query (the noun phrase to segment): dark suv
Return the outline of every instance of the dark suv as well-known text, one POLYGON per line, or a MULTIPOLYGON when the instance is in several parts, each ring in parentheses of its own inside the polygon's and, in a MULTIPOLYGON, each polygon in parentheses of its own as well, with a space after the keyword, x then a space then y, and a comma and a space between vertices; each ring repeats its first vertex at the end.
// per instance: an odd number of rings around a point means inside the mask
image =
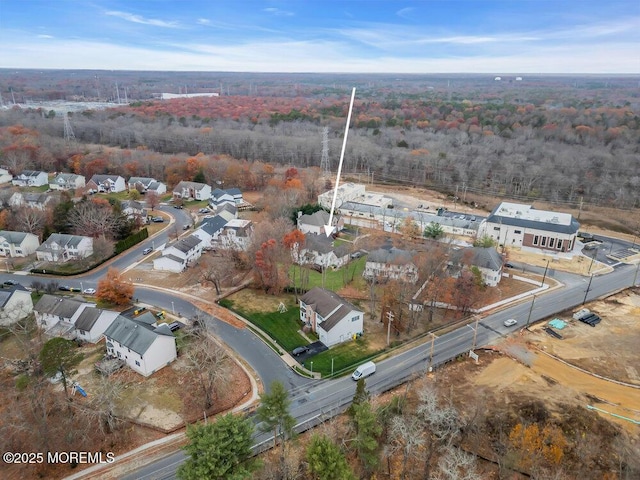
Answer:
POLYGON ((291 352, 293 356, 298 356, 308 352, 309 350, 310 349, 306 346, 301 346, 296 348, 291 352))

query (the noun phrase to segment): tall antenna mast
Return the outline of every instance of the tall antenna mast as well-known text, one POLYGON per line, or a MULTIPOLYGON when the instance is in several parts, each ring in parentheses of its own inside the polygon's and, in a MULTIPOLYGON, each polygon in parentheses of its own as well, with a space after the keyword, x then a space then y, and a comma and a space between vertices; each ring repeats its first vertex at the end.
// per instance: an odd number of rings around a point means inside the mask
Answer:
POLYGON ((73 143, 76 139, 72 128, 66 111, 65 111, 63 115, 64 123, 64 139, 67 144, 73 143))
POLYGON ((328 177, 330 176, 329 149, 329 140, 328 136, 329 128, 324 126, 323 132, 322 149, 322 154, 320 167, 323 173, 323 176, 328 177))

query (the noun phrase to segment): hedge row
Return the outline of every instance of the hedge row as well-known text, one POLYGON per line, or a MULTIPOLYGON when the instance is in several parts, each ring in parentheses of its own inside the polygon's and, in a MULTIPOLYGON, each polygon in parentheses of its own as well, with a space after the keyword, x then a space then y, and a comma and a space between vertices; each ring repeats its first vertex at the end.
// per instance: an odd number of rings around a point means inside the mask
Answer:
POLYGON ((117 255, 141 242, 149 237, 148 230, 146 227, 139 231, 116 243, 115 247, 114 254, 117 255))

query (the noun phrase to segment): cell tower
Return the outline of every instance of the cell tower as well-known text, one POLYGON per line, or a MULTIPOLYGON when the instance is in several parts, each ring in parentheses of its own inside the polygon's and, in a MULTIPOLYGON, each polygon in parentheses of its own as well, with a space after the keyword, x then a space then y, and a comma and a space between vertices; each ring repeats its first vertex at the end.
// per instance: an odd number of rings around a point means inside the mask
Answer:
POLYGON ((69 144, 73 142, 75 142, 76 139, 73 131, 66 111, 63 115, 64 123, 64 138, 66 143, 69 144))
POLYGON ((328 136, 329 128, 325 126, 323 130, 322 150, 322 154, 320 167, 323 173, 323 176, 328 177, 330 176, 329 149, 329 140, 328 136))

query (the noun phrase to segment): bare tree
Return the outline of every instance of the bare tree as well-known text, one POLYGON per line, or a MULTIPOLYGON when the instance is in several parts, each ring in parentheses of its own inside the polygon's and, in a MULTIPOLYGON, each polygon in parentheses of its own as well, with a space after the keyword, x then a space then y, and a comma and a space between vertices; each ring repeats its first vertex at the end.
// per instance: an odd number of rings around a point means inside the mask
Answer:
POLYGON ((91 412, 98 417, 98 423, 102 433, 111 433, 115 431, 120 422, 116 415, 117 404, 123 393, 125 386, 122 382, 117 379, 101 376, 98 382, 96 390, 91 398, 91 412))
POLYGON ((104 236, 111 237, 118 226, 118 219, 114 214, 111 207, 108 203, 100 203, 88 200, 85 200, 75 205, 68 215, 68 221, 71 226, 73 231, 79 234, 94 237, 104 236))
POLYGON ((159 205, 160 201, 158 194, 154 191, 149 191, 145 193, 145 201, 153 213, 154 209, 159 205))
POLYGON ((453 446, 449 446, 444 449, 438 461, 437 470, 434 476, 435 480, 479 480, 483 477, 476 472, 476 460, 474 456, 460 449, 453 446))
POLYGON ((20 231, 31 233, 38 235, 42 233, 47 220, 47 215, 45 211, 33 208, 25 207, 21 207, 14 215, 14 221, 16 228, 20 231))
POLYGON ((234 271, 234 261, 225 250, 221 255, 213 257, 209 255, 201 257, 201 264, 202 272, 201 277, 203 281, 212 283, 216 291, 216 295, 221 295, 223 283, 231 277, 234 271))

